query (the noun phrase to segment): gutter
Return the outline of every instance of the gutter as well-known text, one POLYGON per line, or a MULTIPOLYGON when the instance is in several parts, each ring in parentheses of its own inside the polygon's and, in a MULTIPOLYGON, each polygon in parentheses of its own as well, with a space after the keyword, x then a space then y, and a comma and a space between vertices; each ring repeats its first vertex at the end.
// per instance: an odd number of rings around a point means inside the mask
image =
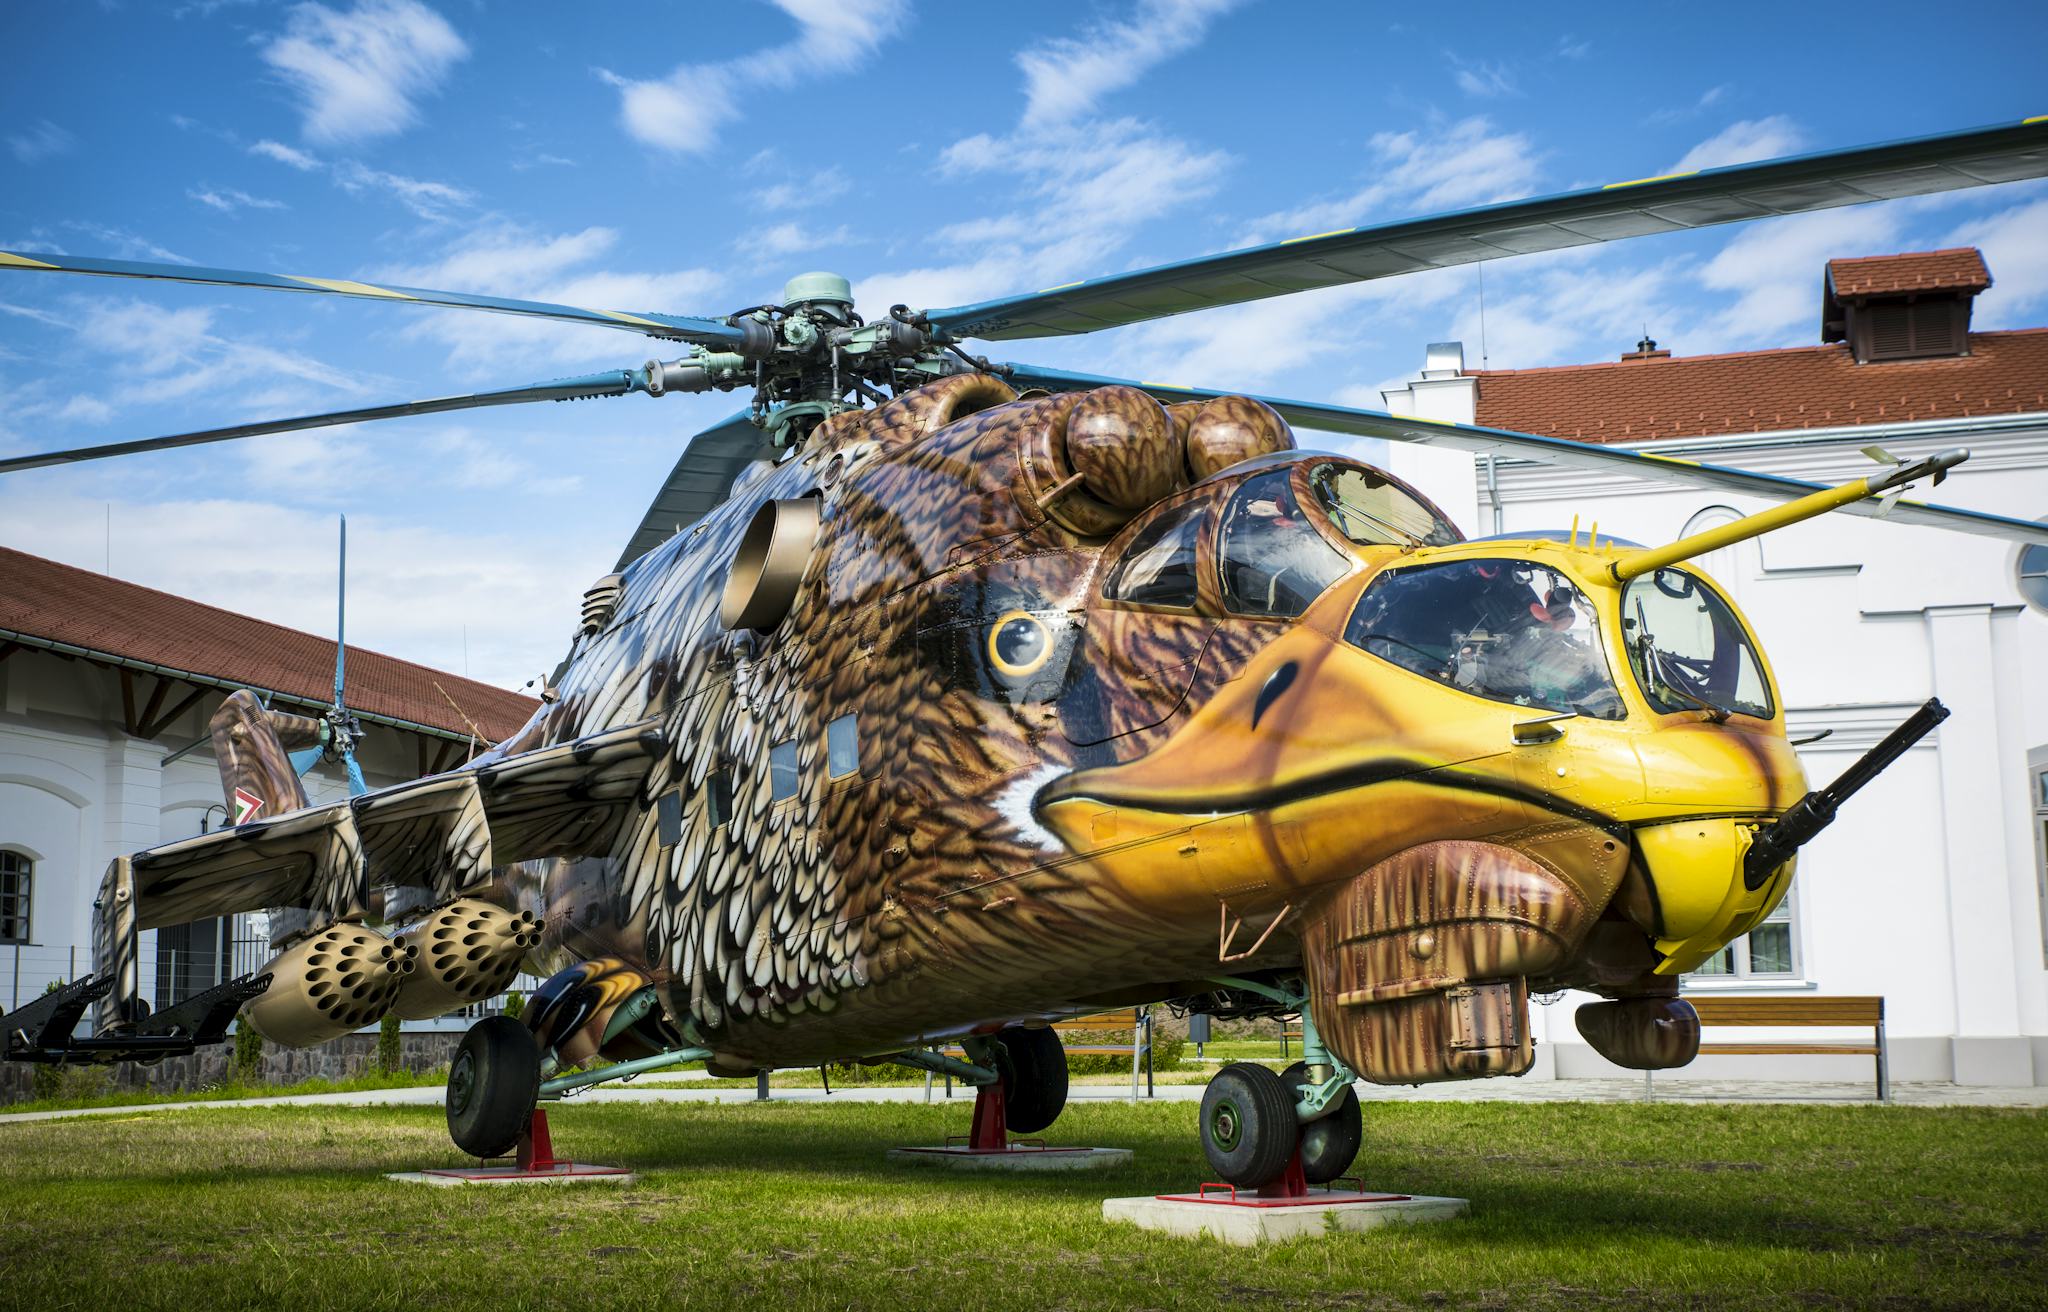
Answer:
MULTIPOLYGON (((0 627, 0 640, 58 654, 83 658, 98 663, 177 680, 230 693, 246 688, 269 695, 275 701, 323 712, 329 708, 329 702, 182 670, 154 663, 94 650, 0 627)), ((469 742, 472 734, 351 708, 350 712, 364 721, 404 731, 456 742, 469 742)))
MULTIPOLYGON (((1912 420, 1668 439, 1637 443, 1588 443, 1622 451, 1668 454, 1737 450, 1757 447, 1826 445, 1852 439, 1867 445, 1884 438, 1915 439, 2048 428, 2048 412, 1912 420)), ((1514 466, 1549 465, 1549 461, 1501 455, 1501 463, 1514 466)))

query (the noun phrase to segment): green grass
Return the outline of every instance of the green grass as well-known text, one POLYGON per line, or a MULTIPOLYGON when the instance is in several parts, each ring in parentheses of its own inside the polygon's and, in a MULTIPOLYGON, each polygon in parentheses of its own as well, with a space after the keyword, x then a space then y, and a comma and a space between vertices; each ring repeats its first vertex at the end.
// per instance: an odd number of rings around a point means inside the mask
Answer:
POLYGON ((171 1091, 129 1088, 105 1088, 82 1094, 36 1099, 0 1105, 0 1114, 102 1107, 112 1107, 370 1091, 386 1089, 445 1085, 447 1076, 445 1067, 423 1072, 366 1073, 339 1080, 314 1077, 292 1084, 232 1080, 195 1089, 171 1091))
POLYGON ((442 1190, 385 1182, 381 1172, 458 1163, 435 1108, 225 1109, 0 1125, 0 1307, 491 1309, 542 1307, 874 1308, 1589 1308, 2040 1307, 2048 1270, 2048 1116, 1980 1109, 1461 1103, 1368 1104, 1362 1173, 1377 1187, 1471 1198, 1472 1214, 1459 1221, 1241 1250, 1102 1224, 1101 1198, 1183 1189, 1204 1177, 1191 1104, 1077 1105, 1055 1126, 1053 1141, 1133 1146, 1134 1166, 1095 1175, 968 1176, 885 1163, 884 1149, 966 1130, 965 1104, 634 1104, 566 1105, 553 1117, 557 1148, 641 1171, 636 1186, 442 1190))

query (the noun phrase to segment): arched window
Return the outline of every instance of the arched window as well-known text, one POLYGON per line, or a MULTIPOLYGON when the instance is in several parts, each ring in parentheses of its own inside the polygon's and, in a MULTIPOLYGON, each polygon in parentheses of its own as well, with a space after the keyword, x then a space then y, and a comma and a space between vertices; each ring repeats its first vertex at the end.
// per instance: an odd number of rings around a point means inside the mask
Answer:
POLYGON ((31 928, 33 861, 26 854, 12 850, 0 849, 0 944, 25 944, 31 942, 31 928))

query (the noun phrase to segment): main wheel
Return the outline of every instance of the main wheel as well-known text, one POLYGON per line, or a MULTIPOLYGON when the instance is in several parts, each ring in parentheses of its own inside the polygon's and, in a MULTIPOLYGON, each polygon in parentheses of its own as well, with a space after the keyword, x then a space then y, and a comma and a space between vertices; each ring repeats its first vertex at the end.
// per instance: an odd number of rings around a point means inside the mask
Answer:
MULTIPOLYGON (((1356 1091, 1347 1087, 1334 1107, 1321 1117, 1302 1125, 1300 1145, 1304 1177, 1311 1184, 1326 1183, 1343 1175, 1357 1157, 1362 1141, 1362 1115, 1356 1091)), ((1308 1083, 1306 1063, 1296 1062, 1281 1073, 1293 1098, 1298 1101, 1301 1089, 1308 1083)))
POLYGON ((446 1095, 446 1113, 451 1139, 465 1153, 480 1158, 500 1157, 514 1148, 537 1102, 541 1055, 532 1033, 517 1019, 501 1015, 484 1018, 467 1031, 451 1064, 446 1095))
POLYGON ((1200 1125, 1202 1145, 1208 1161, 1226 1183, 1255 1188, 1279 1178, 1301 1139, 1291 1087, 1269 1068, 1246 1062, 1227 1065, 1208 1083, 1202 1100, 1200 1125))
POLYGON ((1068 1096, 1069 1075, 1065 1051, 1058 1034, 1050 1028, 1009 1027, 996 1036, 1000 1048, 996 1066, 1002 1078, 1005 1106, 1005 1128, 1013 1134, 1032 1134, 1049 1127, 1061 1113, 1068 1096))

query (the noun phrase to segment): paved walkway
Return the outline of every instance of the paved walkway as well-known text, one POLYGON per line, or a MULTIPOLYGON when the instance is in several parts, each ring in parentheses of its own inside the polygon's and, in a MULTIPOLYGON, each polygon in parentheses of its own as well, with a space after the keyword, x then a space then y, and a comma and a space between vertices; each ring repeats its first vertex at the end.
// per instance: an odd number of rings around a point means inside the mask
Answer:
MULTIPOLYGON (((1412 1086, 1357 1086, 1363 1101, 1642 1102, 1645 1089, 1640 1079, 1499 1080, 1412 1086)), ((1667 1078, 1656 1085, 1653 1101, 1676 1103, 1724 1102, 1822 1105, 1873 1104, 1871 1083, 1835 1083, 1679 1080, 1667 1078)), ((0 1123, 94 1116, 231 1108, 294 1106, 440 1105, 445 1091, 439 1085, 375 1091, 121 1106, 0 1115, 0 1123)), ((1894 1083, 1894 1105, 2048 1108, 2048 1087, 1962 1086, 1945 1083, 1894 1083)), ((565 1101, 624 1102, 745 1102, 755 1100, 752 1089, 690 1088, 691 1078, 672 1078, 658 1082, 647 1078, 624 1086, 597 1086, 565 1101)), ((840 1088, 827 1095, 821 1089, 775 1088, 772 1099, 786 1102, 922 1102, 927 1096, 922 1086, 840 1088)), ((1127 1087, 1076 1084, 1069 1097, 1072 1103, 1127 1101, 1127 1087)), ((1198 1102, 1203 1085, 1158 1085, 1156 1102, 1198 1102)), ((934 1087, 930 1099, 945 1102, 942 1089, 934 1087)), ((954 1100, 965 1109, 971 1100, 957 1095, 954 1100)))

